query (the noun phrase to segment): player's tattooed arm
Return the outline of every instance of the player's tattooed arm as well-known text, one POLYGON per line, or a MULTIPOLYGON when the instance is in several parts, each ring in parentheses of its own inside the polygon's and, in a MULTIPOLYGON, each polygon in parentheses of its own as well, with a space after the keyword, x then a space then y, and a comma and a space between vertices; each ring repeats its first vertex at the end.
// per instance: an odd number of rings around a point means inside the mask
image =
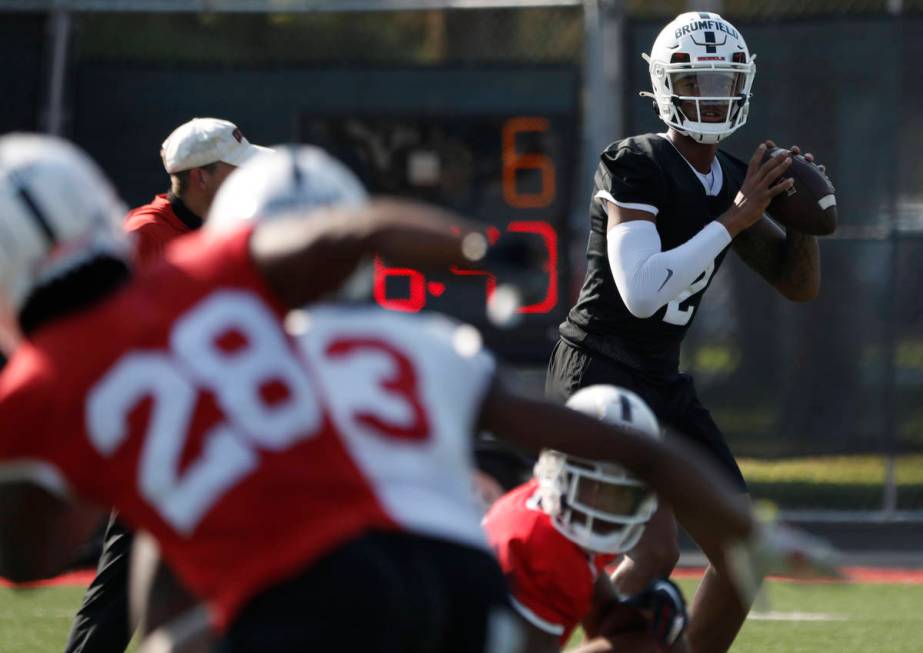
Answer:
POLYGON ((733 247, 744 262, 758 273, 788 299, 800 302, 812 300, 818 294, 820 286, 820 255, 816 238, 790 229, 786 231, 764 216, 758 222, 735 238, 733 247))

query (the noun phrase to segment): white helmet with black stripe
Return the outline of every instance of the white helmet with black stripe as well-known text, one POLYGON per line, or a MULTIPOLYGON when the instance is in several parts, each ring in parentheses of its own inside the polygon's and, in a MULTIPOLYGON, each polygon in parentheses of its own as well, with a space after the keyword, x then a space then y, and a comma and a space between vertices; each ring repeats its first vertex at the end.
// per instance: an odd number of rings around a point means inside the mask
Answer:
MULTIPOLYGON (((643 533, 645 526, 657 508, 657 498, 650 489, 621 466, 611 463, 580 458, 552 450, 543 450, 535 467, 535 476, 539 483, 539 495, 543 510, 548 513, 555 528, 569 539, 587 550, 602 553, 623 553, 635 546, 643 533)), ((646 403, 635 393, 612 385, 594 385, 579 390, 567 402, 568 407, 612 424, 631 428, 652 438, 660 438, 661 433, 658 421, 646 403)))
POLYGON ((60 138, 35 134, 15 133, 0 137, 0 343, 8 349, 19 340, 18 315, 31 293, 37 288, 53 281, 99 255, 115 256, 128 261, 130 248, 120 225, 126 211, 113 186, 94 162, 76 146, 60 138))
POLYGON ((245 223, 260 222, 299 212, 332 207, 357 206, 367 201, 367 194, 361 182, 346 166, 319 147, 308 145, 276 146, 270 151, 258 155, 230 174, 217 193, 206 221, 206 228, 215 231, 234 229, 245 223))
POLYGON ((648 62, 653 93, 643 91, 640 95, 654 98, 655 109, 662 121, 677 131, 701 143, 716 144, 744 125, 747 119, 751 89, 756 70, 755 59, 739 31, 719 15, 712 12, 686 12, 678 16, 663 29, 655 40, 650 53, 641 55, 648 62))
MULTIPOLYGON (((297 215, 305 216, 321 209, 358 207, 368 201, 368 195, 362 183, 348 167, 319 147, 308 145, 277 145, 269 151, 257 155, 229 175, 217 193, 204 226, 208 231, 221 232, 235 229, 245 224, 254 224, 297 215)), ((364 300, 371 296, 373 275, 370 263, 359 267, 344 283, 338 297, 342 300, 364 300)))

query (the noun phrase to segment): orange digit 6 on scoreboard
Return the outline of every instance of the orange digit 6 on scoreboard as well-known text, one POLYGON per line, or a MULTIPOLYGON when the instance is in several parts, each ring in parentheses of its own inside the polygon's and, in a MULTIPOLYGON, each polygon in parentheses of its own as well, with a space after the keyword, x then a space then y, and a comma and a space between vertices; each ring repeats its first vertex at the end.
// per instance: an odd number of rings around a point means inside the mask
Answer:
POLYGON ((516 137, 518 133, 545 132, 549 129, 549 120, 539 117, 520 117, 509 118, 502 126, 502 153, 503 165, 502 184, 504 200, 513 208, 522 209, 545 208, 554 201, 556 192, 556 179, 555 168, 550 157, 540 153, 520 153, 516 148, 516 137), (542 176, 540 190, 534 193, 520 193, 517 189, 517 173, 521 170, 538 170, 542 176))

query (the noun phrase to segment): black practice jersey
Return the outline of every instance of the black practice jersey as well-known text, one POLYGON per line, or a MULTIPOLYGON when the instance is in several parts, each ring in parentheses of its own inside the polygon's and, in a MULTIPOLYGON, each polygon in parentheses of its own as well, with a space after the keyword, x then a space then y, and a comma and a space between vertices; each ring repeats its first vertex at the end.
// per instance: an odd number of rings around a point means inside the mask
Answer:
POLYGON ((612 144, 603 153, 594 180, 593 198, 590 205, 590 230, 587 250, 588 268, 578 301, 560 328, 561 337, 578 346, 641 370, 653 372, 674 371, 678 368, 680 345, 695 315, 699 304, 727 250, 722 252, 687 289, 649 318, 639 319, 628 311, 613 280, 607 254, 607 201, 598 196, 602 191, 621 205, 647 205, 657 208, 656 225, 664 252, 682 245, 730 207, 746 176, 746 164, 722 151, 717 156, 723 178, 723 185, 716 195, 708 195, 701 181, 689 164, 667 139, 658 134, 644 134, 612 144))

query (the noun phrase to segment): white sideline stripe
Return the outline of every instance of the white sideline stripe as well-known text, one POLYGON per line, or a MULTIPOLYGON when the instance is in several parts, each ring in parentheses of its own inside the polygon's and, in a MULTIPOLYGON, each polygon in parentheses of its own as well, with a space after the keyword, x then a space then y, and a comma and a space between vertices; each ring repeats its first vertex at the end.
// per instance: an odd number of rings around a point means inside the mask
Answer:
POLYGON ((795 611, 791 612, 784 612, 771 611, 767 612, 752 612, 748 615, 748 619, 759 621, 805 621, 812 622, 835 621, 846 621, 847 617, 841 614, 827 613, 816 613, 795 611))
POLYGON ((599 199, 603 199, 616 205, 622 208, 639 210, 651 213, 655 216, 659 213, 659 209, 652 205, 641 203, 632 203, 617 201, 609 191, 601 190, 596 193, 595 198, 599 199))
POLYGON ((834 194, 829 194, 817 200, 818 205, 823 211, 832 206, 836 206, 836 199, 834 194))
POLYGON ((553 635, 562 635, 564 631, 564 626, 559 624, 555 624, 544 619, 536 614, 527 607, 515 599, 515 597, 510 596, 510 600, 514 608, 528 621, 538 628, 553 635))
POLYGON ((70 487, 57 467, 41 460, 33 459, 20 459, 11 461, 0 463, 0 483, 30 482, 35 483, 56 495, 66 498, 70 496, 70 487))

